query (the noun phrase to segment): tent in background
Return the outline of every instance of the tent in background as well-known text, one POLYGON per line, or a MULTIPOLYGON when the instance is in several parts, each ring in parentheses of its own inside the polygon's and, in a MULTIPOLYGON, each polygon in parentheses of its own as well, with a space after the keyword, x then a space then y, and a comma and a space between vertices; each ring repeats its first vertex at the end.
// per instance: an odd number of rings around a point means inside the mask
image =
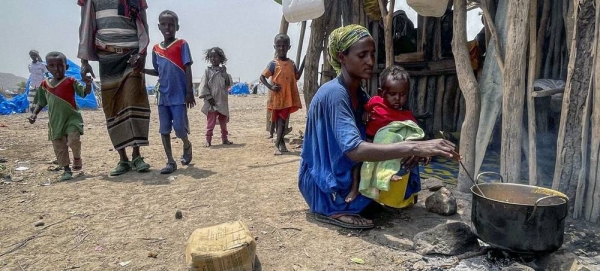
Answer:
MULTIPOLYGON (((9 100, 4 97, 0 94, 0 115, 6 115, 18 113, 24 113, 28 111, 29 103, 27 97, 29 93, 29 78, 26 85, 25 92, 16 96, 9 100)), ((82 98, 76 95, 76 103, 80 109, 98 109, 98 104, 95 95, 94 88, 94 84, 92 84, 92 92, 84 98, 82 98)), ((81 79, 80 70, 80 66, 76 64, 70 60, 67 60, 69 67, 64 74, 67 76, 73 77, 83 84, 85 84, 81 79)))
POLYGON ((230 94, 233 95, 246 95, 250 94, 249 88, 248 87, 246 83, 244 83, 240 82, 233 85, 230 90, 230 94))

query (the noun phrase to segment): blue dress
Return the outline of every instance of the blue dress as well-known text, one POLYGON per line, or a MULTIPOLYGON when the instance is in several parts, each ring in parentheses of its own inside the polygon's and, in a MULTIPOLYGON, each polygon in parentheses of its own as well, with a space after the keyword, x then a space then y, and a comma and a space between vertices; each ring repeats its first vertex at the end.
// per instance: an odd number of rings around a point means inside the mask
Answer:
POLYGON ((346 195, 351 191, 352 181, 352 169, 358 162, 351 161, 346 154, 366 139, 366 128, 362 121, 363 108, 369 97, 363 90, 358 91, 358 108, 354 111, 349 93, 339 77, 322 85, 312 99, 308 112, 304 139, 299 171, 299 189, 312 212, 328 216, 336 214, 359 214, 372 200, 359 194, 350 204, 345 202, 346 195))

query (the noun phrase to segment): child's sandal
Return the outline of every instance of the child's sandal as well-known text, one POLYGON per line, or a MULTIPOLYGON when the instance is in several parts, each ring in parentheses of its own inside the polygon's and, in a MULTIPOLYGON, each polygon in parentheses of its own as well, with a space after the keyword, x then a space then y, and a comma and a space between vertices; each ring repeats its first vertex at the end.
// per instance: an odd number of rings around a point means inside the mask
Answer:
POLYGON ((60 181, 65 181, 70 180, 74 177, 72 177, 72 172, 70 171, 65 171, 62 175, 60 179, 60 181))

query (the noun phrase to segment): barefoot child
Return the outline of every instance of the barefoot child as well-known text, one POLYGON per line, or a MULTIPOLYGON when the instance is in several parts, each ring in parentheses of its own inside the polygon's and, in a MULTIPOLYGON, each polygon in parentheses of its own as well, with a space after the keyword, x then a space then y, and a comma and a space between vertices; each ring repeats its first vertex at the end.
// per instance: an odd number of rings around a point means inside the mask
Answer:
POLYGON ((159 172, 162 174, 170 174, 176 170, 177 166, 172 153, 170 132, 174 130, 177 137, 181 139, 183 143, 183 154, 181 158, 182 165, 188 165, 192 160, 192 145, 188 138, 189 130, 187 111, 188 108, 192 108, 196 104, 193 93, 191 64, 193 64, 190 51, 189 46, 185 40, 175 38, 175 34, 179 30, 178 17, 173 11, 167 10, 160 13, 158 27, 164 37, 164 41, 158 44, 153 47, 152 58, 154 69, 144 69, 145 73, 154 76, 158 76, 159 92, 158 110, 160 125, 159 131, 167 158, 166 166, 159 172))
POLYGON ((210 148, 214 129, 218 118, 221 131, 222 144, 229 145, 234 144, 228 138, 227 122, 229 121, 228 89, 232 84, 231 76, 227 72, 225 64, 227 60, 223 50, 218 47, 214 47, 206 51, 205 60, 211 64, 206 69, 201 81, 199 89, 200 94, 199 98, 204 98, 204 104, 201 110, 207 117, 206 138, 205 146, 210 148))
MULTIPOLYGON (((365 119, 367 121, 366 132, 367 141, 372 142, 378 130, 394 121, 413 121, 416 125, 416 120, 411 111, 406 108, 408 98, 410 82, 409 81, 409 74, 401 67, 394 65, 383 70, 379 78, 379 95, 372 97, 365 106, 365 111, 367 115, 365 119)), ((353 180, 351 192, 346 196, 346 202, 350 202, 355 199, 359 192, 358 188, 360 181, 360 174, 362 162, 353 168, 352 175, 353 180)), ((403 175, 407 172, 403 167, 400 171, 391 177, 390 182, 399 181, 403 175)), ((407 194, 416 193, 415 189, 407 188, 407 194)))
POLYGON ((64 181, 72 179, 72 172, 70 166, 69 147, 72 150, 74 159, 73 162, 73 170, 77 171, 82 169, 81 148, 81 144, 80 137, 83 133, 83 120, 81 115, 75 102, 75 95, 82 97, 87 96, 91 91, 92 78, 88 77, 84 77, 85 87, 80 84, 77 80, 71 77, 65 77, 65 72, 68 68, 67 59, 65 55, 59 52, 51 52, 46 55, 46 65, 53 77, 42 82, 37 91, 34 101, 36 105, 31 115, 28 119, 31 124, 35 123, 38 113, 46 106, 48 106, 48 116, 49 138, 52 142, 58 165, 64 168, 64 172, 59 180, 64 181))
POLYGON ((301 77, 304 67, 304 60, 298 70, 294 62, 287 57, 287 51, 291 48, 289 35, 283 34, 277 34, 274 40, 274 47, 276 51, 276 58, 270 62, 260 77, 260 81, 271 91, 269 98, 268 108, 271 112, 271 121, 275 123, 276 136, 275 145, 275 155, 280 155, 284 152, 288 152, 284 142, 285 130, 285 124, 291 113, 295 112, 302 107, 296 82, 301 77), (267 80, 268 77, 272 77, 272 85, 267 80))

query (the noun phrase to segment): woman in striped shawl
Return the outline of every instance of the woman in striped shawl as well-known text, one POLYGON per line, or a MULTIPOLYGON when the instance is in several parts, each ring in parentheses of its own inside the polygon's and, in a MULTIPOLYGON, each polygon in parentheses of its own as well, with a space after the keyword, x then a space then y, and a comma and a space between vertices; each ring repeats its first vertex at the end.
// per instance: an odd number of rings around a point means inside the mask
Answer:
POLYGON ((145 62, 146 50, 149 43, 148 29, 145 11, 147 7, 146 0, 78 0, 81 10, 80 38, 78 56, 81 60, 81 72, 84 77, 88 72, 94 77, 94 73, 88 61, 98 61, 100 71, 102 104, 106 119, 108 132, 114 147, 119 152, 120 160, 115 168, 110 172, 111 176, 121 175, 133 169, 139 172, 149 171, 150 165, 144 162, 139 150, 140 146, 148 146, 148 138, 150 111, 148 99, 144 84, 144 77, 142 73, 145 62), (133 147, 132 159, 130 162, 125 147, 133 147))

